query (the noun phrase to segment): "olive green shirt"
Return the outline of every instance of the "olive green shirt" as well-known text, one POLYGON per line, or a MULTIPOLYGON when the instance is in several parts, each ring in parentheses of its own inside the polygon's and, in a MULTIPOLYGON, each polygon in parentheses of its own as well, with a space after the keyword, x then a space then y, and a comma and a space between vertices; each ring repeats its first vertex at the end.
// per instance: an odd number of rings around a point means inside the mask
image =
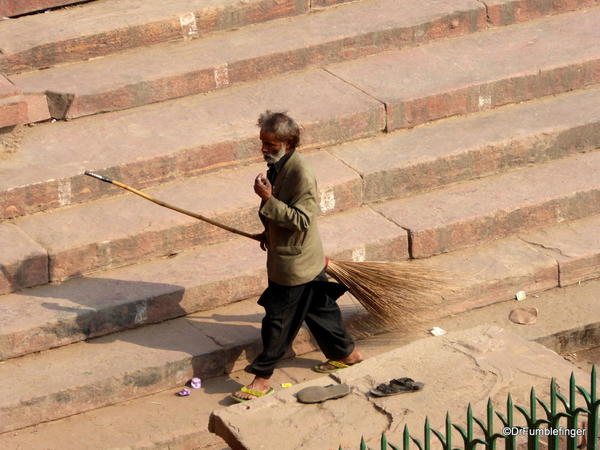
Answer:
POLYGON ((272 196, 266 201, 262 201, 259 210, 259 215, 264 225, 267 243, 267 268, 269 280, 285 286, 294 286, 312 281, 325 267, 325 258, 316 219, 319 213, 318 190, 316 180, 312 170, 297 151, 293 151, 278 173, 273 186, 272 196))

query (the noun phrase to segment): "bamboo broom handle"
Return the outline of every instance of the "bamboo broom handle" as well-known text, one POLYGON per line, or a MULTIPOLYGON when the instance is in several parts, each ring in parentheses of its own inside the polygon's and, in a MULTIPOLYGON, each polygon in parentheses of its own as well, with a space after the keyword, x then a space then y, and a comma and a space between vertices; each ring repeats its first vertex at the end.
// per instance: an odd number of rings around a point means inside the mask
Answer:
POLYGON ((136 189, 117 181, 89 171, 85 171, 85 175, 87 175, 102 181, 112 184, 129 191, 150 201, 161 206, 165 207, 184 214, 206 222, 236 234, 255 240, 260 241, 260 239, 251 234, 228 226, 201 215, 169 204, 157 199, 155 199, 148 195, 136 189))

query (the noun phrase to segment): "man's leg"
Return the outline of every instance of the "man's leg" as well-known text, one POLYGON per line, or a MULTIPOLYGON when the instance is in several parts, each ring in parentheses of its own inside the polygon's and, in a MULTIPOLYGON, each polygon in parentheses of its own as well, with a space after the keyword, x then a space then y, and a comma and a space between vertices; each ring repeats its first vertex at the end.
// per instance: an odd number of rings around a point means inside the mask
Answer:
MULTIPOLYGON (((347 364, 353 364, 363 359, 362 355, 355 346, 354 342, 344 326, 340 309, 336 302, 337 298, 345 291, 336 283, 325 282, 320 279, 311 283, 311 301, 305 319, 306 323, 324 355, 330 360, 334 360, 347 364)), ((320 369, 327 370, 336 368, 328 364, 323 364, 320 369)))
MULTIPOLYGON (((246 387, 261 392, 267 392, 270 387, 269 379, 273 373, 276 364, 284 355, 296 336, 307 312, 303 306, 307 303, 305 299, 306 285, 295 286, 291 287, 278 285, 270 282, 268 287, 260 298, 258 303, 265 308, 265 316, 262 321, 261 334, 263 346, 263 350, 258 356, 245 370, 255 375, 255 379, 246 387)), ((251 394, 235 393, 237 397, 247 399, 253 398, 251 394)))

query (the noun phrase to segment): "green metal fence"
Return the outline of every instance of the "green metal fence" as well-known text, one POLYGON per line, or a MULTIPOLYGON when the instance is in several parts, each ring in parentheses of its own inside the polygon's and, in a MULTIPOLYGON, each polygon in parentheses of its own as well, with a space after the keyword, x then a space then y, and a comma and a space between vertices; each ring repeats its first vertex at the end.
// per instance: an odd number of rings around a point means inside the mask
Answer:
MULTIPOLYGON (((490 398, 487 404, 487 415, 485 421, 473 416, 471 405, 468 405, 466 428, 452 423, 450 415, 446 413, 445 428, 443 433, 431 427, 427 417, 424 424, 423 441, 410 435, 407 425, 404 427, 402 445, 398 447, 388 442, 386 436, 382 433, 380 445, 381 450, 408 450, 412 449, 427 450, 433 449, 432 442, 444 450, 473 450, 477 449, 498 450, 517 450, 517 443, 527 443, 527 450, 539 450, 541 439, 547 439, 548 450, 557 450, 562 449, 575 450, 583 435, 587 443, 585 449, 590 450, 598 450, 598 429, 600 401, 597 396, 596 369, 594 364, 591 373, 590 392, 576 384, 575 375, 571 373, 568 398, 559 393, 555 379, 551 381, 550 403, 548 404, 537 397, 533 387, 530 392, 529 408, 514 405, 510 393, 507 398, 505 415, 495 411, 490 398), (526 422, 526 428, 515 425, 516 412, 521 414, 526 422), (586 419, 586 429, 578 429, 579 420, 582 413, 586 419), (583 399, 581 406, 577 406, 578 392, 583 399), (475 437, 476 425, 482 432, 479 437, 475 437), (455 443, 463 446, 455 447, 455 443), (500 422, 495 419, 496 415, 500 422)), ((368 450, 363 437, 360 450, 368 450)))

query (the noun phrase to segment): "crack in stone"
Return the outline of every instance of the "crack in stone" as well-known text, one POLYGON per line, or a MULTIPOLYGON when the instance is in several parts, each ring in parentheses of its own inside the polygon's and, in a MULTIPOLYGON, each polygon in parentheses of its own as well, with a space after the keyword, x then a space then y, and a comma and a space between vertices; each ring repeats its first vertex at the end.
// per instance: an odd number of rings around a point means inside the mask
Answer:
MULTIPOLYGON (((476 366, 482 373, 493 375, 496 379, 487 396, 489 398, 494 398, 497 394, 502 386, 502 382, 505 378, 500 367, 496 367, 490 364, 489 360, 486 368, 482 367, 477 358, 473 355, 460 348, 460 342, 452 341, 450 342, 456 345, 449 345, 449 347, 459 352, 472 359, 476 366)), ((541 380, 550 380, 552 377, 529 371, 521 367, 515 367, 514 371, 541 380)), ((561 388, 560 384, 557 379, 557 383, 561 388)), ((486 398, 482 398, 479 400, 483 400, 486 398)), ((505 383, 506 386, 509 386, 505 383)))
POLYGON ((219 347, 226 348, 226 344, 220 343, 216 338, 209 334, 204 331, 201 330, 192 324, 191 323, 187 323, 187 325, 191 326, 195 331, 200 332, 200 333, 208 338, 215 344, 219 347))
POLYGON ((221 347, 225 347, 225 345, 220 342, 214 337, 208 334, 205 334, 206 338, 207 337, 217 345, 221 347))
POLYGON ((384 407, 380 405, 375 402, 376 398, 372 397, 367 394, 360 394, 356 392, 353 392, 354 395, 358 395, 365 398, 373 407, 376 411, 384 415, 387 419, 387 423, 384 433, 390 431, 391 428, 394 422, 393 414, 388 411, 384 407))
POLYGON ((570 259, 570 255, 564 253, 560 248, 547 246, 537 242, 532 241, 528 241, 528 240, 520 236, 519 235, 519 239, 528 244, 529 244, 540 247, 546 250, 554 251, 561 255, 562 256, 570 259))
POLYGON ((389 412, 383 407, 374 402, 369 397, 369 401, 377 412, 379 412, 386 416, 388 422, 386 428, 383 432, 387 432, 390 430, 393 423, 393 415, 389 412))
POLYGON ((475 364, 478 369, 484 374, 491 373, 497 376, 499 375, 483 368, 476 357, 462 348, 462 343, 455 341, 449 341, 445 346, 458 352, 470 358, 475 364))
MULTIPOLYGON (((446 346, 466 356, 471 359, 474 363, 476 368, 484 375, 491 375, 495 377, 495 381, 493 385, 490 389, 488 393, 487 397, 490 398, 496 395, 501 385, 500 381, 504 378, 501 369, 497 367, 491 366, 490 367, 489 363, 487 368, 482 367, 480 362, 475 355, 472 354, 461 348, 462 344, 456 341, 450 341, 446 346)), ((485 396, 484 397, 478 400, 483 400, 485 396)))

